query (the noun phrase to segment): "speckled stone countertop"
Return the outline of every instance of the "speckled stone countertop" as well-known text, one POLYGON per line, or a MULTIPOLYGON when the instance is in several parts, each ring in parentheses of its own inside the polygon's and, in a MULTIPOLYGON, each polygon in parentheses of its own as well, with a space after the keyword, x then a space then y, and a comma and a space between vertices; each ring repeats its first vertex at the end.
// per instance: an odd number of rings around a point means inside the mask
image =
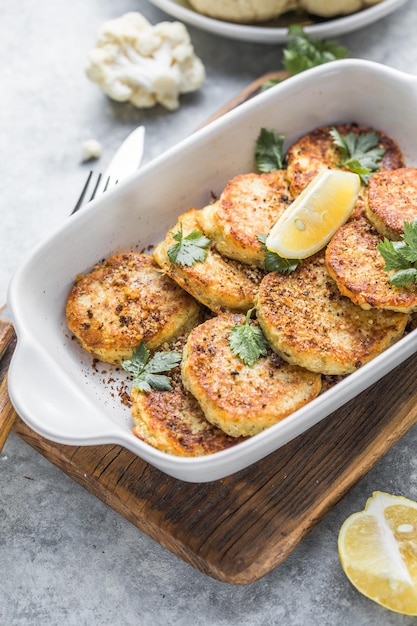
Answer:
MULTIPOLYGON (((187 626, 266 626, 282 624, 289 626, 391 626, 416 624, 415 619, 388 612, 354 591, 341 569, 337 552, 337 534, 345 517, 362 508, 373 491, 380 490, 417 499, 417 428, 413 429, 394 447, 289 556, 282 565, 261 580, 247 586, 232 586, 209 578, 169 553, 12 434, 0 455, 0 622, 6 626, 92 625, 187 626)), ((182 107, 172 114, 159 107, 144 111, 110 101, 84 74, 85 59, 95 41, 97 27, 104 21, 130 11, 140 11, 153 23, 171 18, 145 0, 38 1, 3 2, 1 16, 0 195, 0 303, 5 302, 9 279, 28 250, 69 215, 91 164, 81 163, 81 143, 92 136, 102 143, 103 153, 97 167, 105 167, 123 138, 137 125, 143 123, 147 129, 144 161, 150 160, 188 135, 258 76, 282 67, 282 46, 233 41, 188 27, 196 50, 206 67, 207 79, 201 90, 182 99, 182 107)), ((417 2, 411 0, 392 15, 356 32, 337 38, 355 57, 377 61, 411 73, 417 73, 417 2)))

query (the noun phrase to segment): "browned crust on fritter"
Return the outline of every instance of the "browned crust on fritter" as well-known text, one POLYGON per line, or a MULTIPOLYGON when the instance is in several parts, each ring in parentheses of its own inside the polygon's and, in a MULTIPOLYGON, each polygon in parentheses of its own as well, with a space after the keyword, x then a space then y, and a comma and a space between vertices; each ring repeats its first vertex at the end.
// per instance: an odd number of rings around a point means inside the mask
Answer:
POLYGON ((168 249, 175 243, 172 234, 178 232, 182 223, 184 236, 199 228, 196 209, 192 209, 180 216, 177 223, 166 236, 165 240, 159 243, 154 250, 154 259, 165 272, 185 290, 191 294, 194 298, 214 312, 219 312, 223 310, 240 311, 246 311, 253 306, 258 288, 263 272, 259 269, 221 256, 213 247, 209 247, 206 261, 194 263, 190 266, 182 266, 171 262, 168 256, 168 249))
MULTIPOLYGON (((231 437, 218 428, 207 421, 197 400, 183 386, 181 376, 181 366, 177 367, 170 371, 171 391, 160 391, 142 392, 133 388, 131 393, 132 407, 132 414, 134 422, 133 434, 142 440, 163 452, 181 457, 193 457, 210 454, 226 449, 240 442, 244 439, 231 437)), ((163 349, 182 351, 186 338, 184 336, 168 345, 164 344, 163 349)))
POLYGON ((154 349, 164 341, 171 339, 197 323, 200 315, 200 307, 193 298, 162 272, 150 256, 133 252, 128 252, 115 255, 97 266, 88 274, 79 276, 68 297, 66 307, 66 316, 68 327, 78 340, 82 347, 102 361, 116 364, 131 357, 134 349, 143 341, 149 349, 154 349))
POLYGON ((404 230, 404 222, 413 222, 417 215, 417 168, 406 167, 390 171, 376 172, 369 180, 366 208, 366 216, 380 234, 394 240, 400 240, 404 230))
POLYGON ((272 347, 286 360, 316 372, 333 375, 341 375, 351 373, 386 349, 402 336, 408 319, 407 315, 374 309, 365 311, 341 295, 334 281, 327 273, 323 251, 306 260, 290 275, 270 273, 262 281, 258 295, 257 314, 259 322, 272 347))
POLYGON ((326 252, 326 262, 329 273, 335 281, 341 293, 346 296, 353 302, 363 308, 368 309, 372 307, 407 313, 417 309, 417 285, 411 285, 407 287, 397 287, 389 283, 390 273, 384 270, 385 262, 377 247, 382 238, 365 217, 345 224, 336 233, 328 245, 326 252))
POLYGON ((290 365, 271 352, 265 357, 260 357, 252 367, 247 366, 232 351, 229 345, 229 335, 232 327, 244 322, 244 316, 236 314, 222 314, 196 327, 190 334, 183 353, 182 374, 184 385, 197 399, 207 419, 232 436, 248 436, 253 435, 273 425, 309 402, 319 394, 321 387, 321 376, 290 365))
POLYGON ((292 201, 285 172, 281 169, 273 172, 262 174, 250 173, 237 176, 231 179, 216 202, 204 208, 198 214, 198 219, 202 229, 208 237, 212 239, 217 249, 221 254, 244 263, 257 265, 264 268, 264 252, 257 237, 260 234, 268 234, 280 216, 292 201))
POLYGON ((387 149, 380 164, 380 170, 390 170, 405 166, 403 156, 396 142, 379 130, 353 124, 343 124, 341 125, 327 126, 318 128, 300 138, 291 145, 287 152, 287 173, 290 184, 290 190, 294 197, 298 195, 313 179, 323 169, 336 169, 340 160, 339 152, 329 132, 332 128, 336 128, 342 135, 352 132, 358 134, 365 132, 376 132, 380 138, 379 146, 387 149))

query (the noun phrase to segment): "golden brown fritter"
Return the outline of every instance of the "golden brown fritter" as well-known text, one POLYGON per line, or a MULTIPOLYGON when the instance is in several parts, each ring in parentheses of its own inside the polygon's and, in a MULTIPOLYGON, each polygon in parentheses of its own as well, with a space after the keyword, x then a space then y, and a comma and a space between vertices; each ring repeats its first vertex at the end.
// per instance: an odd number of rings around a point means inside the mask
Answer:
POLYGON ((365 217, 347 223, 338 230, 328 245, 326 252, 326 262, 329 273, 335 281, 342 295, 347 296, 350 300, 364 309, 376 308, 407 313, 417 310, 417 285, 414 284, 406 287, 397 287, 389 283, 390 274, 384 270, 385 262, 377 247, 382 238, 365 217))
POLYGON ((390 170, 404 166, 403 156, 397 144, 389 137, 380 131, 376 131, 372 128, 349 124, 327 126, 318 128, 296 140, 287 151, 287 173, 291 192, 295 198, 313 179, 322 169, 337 168, 340 161, 339 149, 334 145, 333 140, 329 132, 333 127, 337 129, 342 136, 352 132, 358 135, 365 132, 377 132, 380 138, 379 147, 384 147, 386 151, 380 164, 380 170, 390 170))
POLYGON ((131 252, 115 255, 93 269, 90 273, 78 277, 68 297, 66 307, 66 317, 68 326, 83 348, 102 361, 117 364, 131 357, 134 349, 143 341, 149 349, 154 349, 163 342, 177 336, 197 323, 200 316, 200 307, 196 301, 173 281, 162 273, 150 255, 131 252))
POLYGON ((207 419, 233 437, 254 435, 280 421, 315 398, 319 394, 321 387, 321 376, 286 363, 271 351, 265 356, 261 356, 252 367, 247 366, 232 351, 229 344, 230 331, 235 325, 244 323, 244 316, 240 314, 222 314, 203 323, 191 331, 183 353, 182 376, 184 385, 197 399, 207 419))
POLYGON ((217 201, 201 210, 198 214, 198 219, 202 229, 213 242, 217 250, 223 255, 247 264, 264 267, 264 252, 257 237, 258 234, 268 234, 280 216, 292 201, 284 170, 278 170, 270 173, 262 174, 249 173, 237 176, 230 180, 217 201))
POLYGON ((323 251, 302 262, 294 272, 288 275, 273 273, 268 274, 262 281, 258 295, 257 316, 264 333, 274 350, 289 362, 322 374, 339 375, 351 373, 386 349, 402 336, 408 319, 408 315, 374 309, 366 311, 341 295, 334 281, 328 274, 323 251))
POLYGON ((365 207, 367 218, 381 235, 393 240, 400 240, 404 230, 404 222, 413 222, 417 217, 417 168, 405 167, 390 171, 377 172, 369 179, 367 201, 365 207))
MULTIPOLYGON (((134 423, 133 434, 147 443, 164 452, 178 456, 187 457, 192 457, 210 454, 223 450, 236 444, 244 439, 231 437, 207 421, 202 410, 194 396, 184 389, 181 378, 181 370, 180 365, 170 371, 171 391, 158 391, 142 392, 133 388, 131 393, 132 407, 132 412, 134 423)), ((187 336, 183 336, 178 341, 163 345, 162 350, 171 350, 182 351, 187 336)))
POLYGON ((263 274, 261 270, 221 256, 213 247, 209 248, 206 260, 202 262, 197 262, 190 266, 182 266, 171 261, 168 256, 168 250, 175 242, 172 233, 177 233, 182 226, 184 236, 200 228, 198 222, 196 209, 192 209, 179 217, 177 224, 173 227, 164 240, 157 245, 154 252, 154 259, 163 270, 184 289, 190 293, 194 298, 214 312, 218 313, 223 310, 240 311, 246 311, 253 306, 258 287, 263 274))

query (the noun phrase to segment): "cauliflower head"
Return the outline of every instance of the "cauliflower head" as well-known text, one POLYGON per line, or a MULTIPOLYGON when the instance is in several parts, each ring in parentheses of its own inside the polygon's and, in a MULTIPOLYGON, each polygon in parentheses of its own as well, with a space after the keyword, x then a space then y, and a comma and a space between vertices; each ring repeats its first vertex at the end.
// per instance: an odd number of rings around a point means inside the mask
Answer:
POLYGON ((275 18, 288 11, 298 7, 298 0, 188 0, 194 9, 201 13, 214 18, 228 21, 241 23, 258 22, 264 21, 275 18))
POLYGON ((300 0, 300 7, 304 9, 309 13, 323 17, 330 17, 338 15, 345 15, 353 13, 372 5, 375 5, 383 0, 300 0))
POLYGON ((189 0, 192 7, 200 13, 210 17, 231 22, 244 23, 256 23, 276 18, 291 10, 303 9, 314 15, 325 17, 350 14, 378 3, 383 0, 189 0))
POLYGON ((170 110, 179 108, 179 95, 199 89, 205 79, 205 70, 202 61, 195 55, 189 34, 185 26, 179 22, 162 22, 153 26, 144 16, 136 12, 129 12, 119 18, 105 22, 100 28, 95 48, 90 53, 86 67, 86 73, 89 79, 98 84, 106 95, 114 100, 122 102, 129 101, 138 108, 150 108, 158 103, 170 110))

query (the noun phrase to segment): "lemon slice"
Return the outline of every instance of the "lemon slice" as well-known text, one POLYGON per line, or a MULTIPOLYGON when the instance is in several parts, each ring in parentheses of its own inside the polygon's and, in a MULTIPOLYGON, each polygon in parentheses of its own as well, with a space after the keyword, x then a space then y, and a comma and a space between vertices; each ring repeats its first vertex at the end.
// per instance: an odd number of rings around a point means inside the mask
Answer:
POLYGON ((289 259, 301 259, 310 256, 325 246, 339 227, 346 222, 353 210, 360 188, 360 177, 356 174, 348 171, 327 169, 320 172, 283 213, 274 226, 266 239, 266 247, 280 256, 289 259))
POLYGON ((374 492, 372 497, 368 499, 364 511, 353 514, 344 522, 339 533, 338 546, 342 568, 350 581, 362 594, 390 610, 407 615, 417 615, 417 503, 406 498, 381 492, 374 492))

